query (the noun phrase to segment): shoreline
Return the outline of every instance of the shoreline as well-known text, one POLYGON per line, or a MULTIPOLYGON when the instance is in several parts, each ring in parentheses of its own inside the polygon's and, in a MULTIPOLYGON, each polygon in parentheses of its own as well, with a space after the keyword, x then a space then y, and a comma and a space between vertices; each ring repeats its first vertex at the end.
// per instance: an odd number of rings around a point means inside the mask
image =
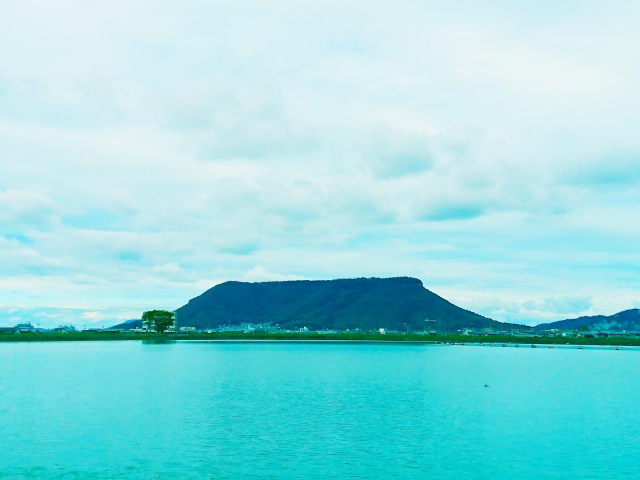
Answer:
POLYGON ((222 343, 331 343, 338 344, 349 343, 376 343, 427 345, 459 345, 476 344, 488 346, 517 345, 524 346, 531 345, 588 347, 593 346, 628 347, 640 347, 640 338, 608 338, 536 337, 439 335, 411 335, 351 334, 310 334, 288 333, 262 334, 249 333, 181 334, 173 334, 85 333, 78 332, 65 334, 51 333, 0 334, 0 343, 102 341, 142 341, 146 343, 164 343, 176 341, 222 343))

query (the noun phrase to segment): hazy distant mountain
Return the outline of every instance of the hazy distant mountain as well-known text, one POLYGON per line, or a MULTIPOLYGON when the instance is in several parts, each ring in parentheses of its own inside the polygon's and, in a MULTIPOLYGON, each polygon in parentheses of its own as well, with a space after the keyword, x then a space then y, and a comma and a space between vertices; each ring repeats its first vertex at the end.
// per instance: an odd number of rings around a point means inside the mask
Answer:
POLYGON ((197 328, 214 328, 222 325, 237 324, 242 322, 279 324, 284 329, 307 327, 314 330, 324 328, 370 330, 380 328, 403 330, 407 324, 411 330, 435 329, 440 330, 454 330, 464 327, 505 327, 501 323, 460 308, 426 289, 420 280, 401 276, 400 278, 366 278, 317 281, 295 281, 248 283, 231 281, 215 286, 177 310, 179 326, 193 326, 197 328), (425 322, 426 318, 435 321, 425 322))
POLYGON ((109 327, 112 329, 121 329, 128 330, 138 328, 142 328, 142 320, 140 319, 132 319, 124 322, 120 324, 109 327))
POLYGON ((584 326, 594 330, 633 331, 640 331, 640 309, 631 309, 609 316, 600 315, 596 316, 586 316, 573 319, 564 320, 538 325, 538 328, 555 328, 568 330, 575 329, 579 329, 584 326))

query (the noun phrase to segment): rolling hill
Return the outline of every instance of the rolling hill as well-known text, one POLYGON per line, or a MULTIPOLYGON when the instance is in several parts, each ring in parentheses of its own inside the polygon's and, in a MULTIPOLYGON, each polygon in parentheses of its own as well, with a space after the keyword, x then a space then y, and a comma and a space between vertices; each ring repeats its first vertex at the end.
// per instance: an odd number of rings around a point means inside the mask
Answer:
POLYGON ((119 324, 110 327, 111 329, 130 330, 137 328, 142 328, 143 324, 141 319, 131 319, 119 324))
POLYGON ((352 329, 371 330, 381 328, 400 330, 407 328, 414 330, 436 329, 440 331, 454 331, 462 327, 479 328, 489 327, 502 328, 508 325, 490 319, 456 306, 425 288, 420 280, 407 277, 392 278, 366 278, 311 281, 293 281, 248 283, 231 281, 216 285, 177 310, 179 326, 192 326, 198 328, 211 328, 244 322, 277 324, 283 329, 292 329, 304 327, 314 330, 326 328, 343 330, 352 329))
POLYGON ((588 327, 593 330, 632 331, 640 331, 640 309, 631 309, 609 316, 600 315, 596 316, 586 316, 573 319, 563 320, 539 325, 535 328, 544 329, 548 329, 555 328, 565 330, 579 329, 584 326, 588 327))

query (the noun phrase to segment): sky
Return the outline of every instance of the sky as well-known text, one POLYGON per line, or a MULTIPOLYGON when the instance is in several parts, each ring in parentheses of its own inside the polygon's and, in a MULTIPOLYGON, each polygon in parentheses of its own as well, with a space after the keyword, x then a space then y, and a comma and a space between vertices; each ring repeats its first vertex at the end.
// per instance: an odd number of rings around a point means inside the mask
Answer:
POLYGON ((124 1, 23 0, 0 2, 0 325, 29 321, 41 325, 109 326, 152 309, 175 309, 220 282, 408 276, 419 278, 427 288, 462 307, 497 320, 533 324, 584 315, 609 314, 640 306, 640 3, 632 1, 388 1, 124 1))

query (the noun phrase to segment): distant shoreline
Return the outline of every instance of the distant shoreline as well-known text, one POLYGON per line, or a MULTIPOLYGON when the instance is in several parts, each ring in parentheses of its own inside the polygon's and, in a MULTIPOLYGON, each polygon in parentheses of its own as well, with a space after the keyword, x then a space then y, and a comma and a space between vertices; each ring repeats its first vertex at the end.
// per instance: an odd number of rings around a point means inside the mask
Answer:
POLYGON ((277 333, 273 334, 255 333, 175 334, 107 333, 79 333, 38 333, 0 334, 0 343, 35 342, 117 341, 145 341, 151 343, 161 343, 165 341, 192 341, 262 343, 282 343, 286 342, 307 343, 393 343, 416 344, 478 344, 499 346, 504 345, 599 346, 640 346, 640 338, 583 338, 561 337, 529 337, 495 336, 437 335, 395 334, 391 335, 371 334, 321 334, 277 333))

